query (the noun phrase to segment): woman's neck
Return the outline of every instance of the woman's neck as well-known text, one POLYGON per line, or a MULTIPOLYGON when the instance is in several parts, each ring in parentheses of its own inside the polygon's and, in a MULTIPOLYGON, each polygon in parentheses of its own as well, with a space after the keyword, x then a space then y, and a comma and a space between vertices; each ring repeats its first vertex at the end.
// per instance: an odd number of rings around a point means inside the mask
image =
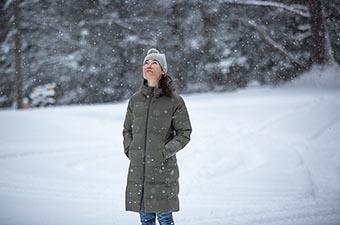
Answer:
POLYGON ((158 89, 159 84, 158 86, 158 82, 152 82, 148 81, 147 83, 149 87, 157 87, 158 89))

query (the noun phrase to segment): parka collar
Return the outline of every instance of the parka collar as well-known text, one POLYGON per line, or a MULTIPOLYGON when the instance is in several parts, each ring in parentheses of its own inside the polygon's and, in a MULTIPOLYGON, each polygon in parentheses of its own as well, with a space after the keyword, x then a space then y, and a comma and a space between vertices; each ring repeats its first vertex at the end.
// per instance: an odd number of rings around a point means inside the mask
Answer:
POLYGON ((151 95, 149 94, 153 93, 153 96, 158 97, 164 94, 163 90, 159 87, 149 87, 147 83, 147 80, 143 78, 143 80, 142 84, 140 88, 140 91, 146 96, 151 95))

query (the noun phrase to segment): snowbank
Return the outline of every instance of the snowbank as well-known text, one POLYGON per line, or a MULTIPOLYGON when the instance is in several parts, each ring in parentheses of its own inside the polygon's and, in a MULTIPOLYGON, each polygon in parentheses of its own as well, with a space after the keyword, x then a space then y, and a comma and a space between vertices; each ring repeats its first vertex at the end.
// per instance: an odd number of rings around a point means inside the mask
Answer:
POLYGON ((306 72, 297 78, 286 84, 285 87, 290 87, 308 89, 312 89, 316 88, 323 89, 340 89, 340 66, 333 64, 335 65, 325 66, 314 66, 311 70, 306 72))

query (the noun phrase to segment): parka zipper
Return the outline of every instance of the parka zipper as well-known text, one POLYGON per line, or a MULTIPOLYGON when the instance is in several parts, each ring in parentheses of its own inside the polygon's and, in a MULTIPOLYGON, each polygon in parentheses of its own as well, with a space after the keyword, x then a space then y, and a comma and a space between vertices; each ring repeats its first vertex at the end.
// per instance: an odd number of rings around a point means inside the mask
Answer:
POLYGON ((143 162, 143 174, 142 189, 141 194, 142 198, 141 201, 141 205, 140 207, 142 212, 144 209, 144 193, 145 179, 146 161, 146 156, 147 138, 148 120, 149 116, 150 106, 152 101, 153 95, 153 88, 149 97, 150 98, 149 100, 147 112, 146 118, 145 135, 144 153, 143 162))

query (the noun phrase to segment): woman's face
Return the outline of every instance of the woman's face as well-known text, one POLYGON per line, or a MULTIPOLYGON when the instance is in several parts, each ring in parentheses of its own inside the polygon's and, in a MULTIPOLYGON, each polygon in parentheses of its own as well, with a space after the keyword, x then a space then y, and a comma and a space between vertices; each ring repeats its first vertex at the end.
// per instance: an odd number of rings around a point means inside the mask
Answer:
POLYGON ((164 73, 158 61, 157 60, 149 59, 150 60, 146 60, 143 66, 143 75, 146 80, 151 81, 156 81, 158 82, 161 78, 164 73))

